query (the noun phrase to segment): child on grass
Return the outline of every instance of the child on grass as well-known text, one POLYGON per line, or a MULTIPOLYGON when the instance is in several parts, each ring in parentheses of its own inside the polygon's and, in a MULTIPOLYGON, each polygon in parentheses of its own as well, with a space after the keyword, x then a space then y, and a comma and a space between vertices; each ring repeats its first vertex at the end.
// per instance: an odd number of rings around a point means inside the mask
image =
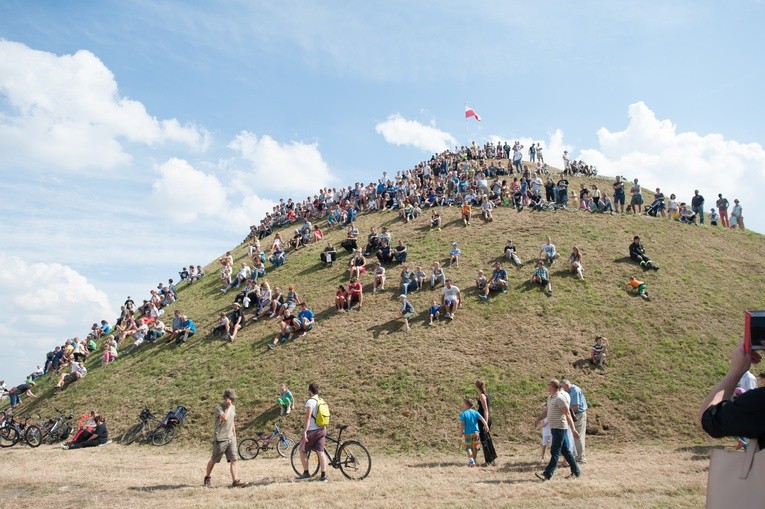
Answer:
POLYGON ((646 290, 646 285, 643 281, 637 280, 634 276, 630 276, 629 280, 627 284, 629 288, 637 291, 638 295, 646 301, 650 301, 650 298, 646 290))
POLYGON ((400 307, 399 312, 402 317, 404 321, 404 331, 409 333, 410 327, 409 320, 415 316, 415 311, 413 306, 407 299, 407 295, 401 294, 399 298, 400 303, 400 307))
POLYGON ((290 414, 293 404, 294 399, 292 392, 288 388, 287 384, 282 383, 281 386, 281 390, 279 395, 277 398, 277 402, 280 406, 280 415, 290 414))
POLYGON ((458 242, 452 242, 452 248, 450 251, 450 258, 449 267, 457 267, 459 262, 460 254, 461 256, 461 251, 458 246, 458 242))
POLYGON ((474 456, 479 449, 480 441, 480 436, 478 426, 479 421, 484 425, 484 429, 488 429, 489 427, 485 419, 473 407, 473 402, 469 399, 464 399, 463 404, 464 408, 460 415, 460 426, 463 437, 463 445, 469 461, 467 466, 472 467, 477 467, 474 456))
POLYGON ((552 444, 552 437, 551 428, 548 419, 545 417, 542 422, 542 438, 541 461, 544 462, 545 460, 545 454, 547 446, 552 444))
POLYGON ((429 325, 433 325, 435 320, 440 320, 440 306, 436 300, 433 300, 430 308, 429 309, 429 325))
POLYGON ((422 289, 424 283, 426 278, 426 274, 424 271, 421 266, 416 266, 415 276, 415 280, 417 284, 417 290, 422 289))
POLYGON ((597 369, 604 369, 608 346, 608 341, 604 336, 599 336, 595 338, 595 343, 592 348, 591 358, 591 362, 595 365, 597 369))

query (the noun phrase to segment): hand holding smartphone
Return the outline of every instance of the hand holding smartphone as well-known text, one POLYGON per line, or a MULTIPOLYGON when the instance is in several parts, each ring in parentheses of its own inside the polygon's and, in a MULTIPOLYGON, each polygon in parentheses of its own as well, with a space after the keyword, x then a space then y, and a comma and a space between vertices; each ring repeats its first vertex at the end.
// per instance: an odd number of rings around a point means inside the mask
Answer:
POLYGON ((748 353, 754 350, 765 350, 765 310, 746 310, 745 316, 744 350, 748 353))

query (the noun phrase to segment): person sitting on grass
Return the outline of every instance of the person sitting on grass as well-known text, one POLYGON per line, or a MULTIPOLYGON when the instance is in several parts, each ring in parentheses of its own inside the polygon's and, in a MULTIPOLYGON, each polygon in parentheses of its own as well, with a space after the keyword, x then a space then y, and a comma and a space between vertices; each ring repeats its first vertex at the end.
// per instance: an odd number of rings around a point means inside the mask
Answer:
POLYGON ((487 222, 493 221, 492 211, 494 204, 489 200, 487 196, 484 196, 482 201, 481 208, 483 219, 487 222))
POLYGON ((441 230, 442 219, 438 211, 434 210, 431 216, 431 229, 435 229, 439 231, 441 230))
POLYGON ((638 280, 635 276, 630 276, 627 285, 628 289, 637 291, 638 295, 646 301, 650 301, 650 297, 646 290, 646 284, 642 281, 638 280))
POLYGON ((492 291, 499 291, 503 293, 506 293, 508 289, 508 278, 507 271, 503 268, 499 262, 495 262, 491 278, 488 283, 488 284, 484 289, 481 299, 485 301, 488 300, 489 292, 492 291))
POLYGON ((230 327, 230 320, 225 312, 219 312, 219 318, 218 325, 214 326, 211 331, 211 335, 216 336, 223 334, 229 335, 230 327))
POLYGON ((504 248, 504 253, 505 257, 509 260, 515 265, 519 267, 523 267, 523 263, 517 254, 517 250, 514 243, 510 238, 504 248))
POLYGON ((354 304, 358 302, 358 310, 361 311, 363 304, 363 287, 361 283, 357 277, 351 280, 348 286, 348 288, 350 295, 348 309, 352 309, 354 304))
POLYGON ((415 280, 417 284, 417 290, 421 290, 424 284, 426 276, 426 274, 422 268, 422 267, 418 265, 415 269, 414 276, 415 274, 415 280))
POLYGON ((446 275, 443 269, 438 261, 432 263, 432 268, 430 280, 431 286, 431 290, 434 290, 438 284, 445 286, 446 279, 446 275))
POLYGON ((335 303, 336 311, 347 311, 349 307, 349 294, 344 285, 340 284, 336 292, 335 303))
POLYGON ((364 250, 364 255, 367 256, 377 252, 380 247, 380 239, 376 227, 372 226, 368 235, 368 239, 367 244, 364 250))
POLYGON ((414 206, 411 202, 407 201, 405 205, 399 210, 399 216, 407 223, 413 220, 414 212, 414 206))
POLYGON ((327 245, 322 252, 320 256, 321 261, 324 267, 332 267, 333 263, 337 258, 337 252, 331 242, 327 244, 327 245))
POLYGON ((569 266, 572 273, 576 274, 578 279, 583 280, 583 273, 582 258, 579 249, 575 246, 574 246, 568 260, 569 266))
POLYGON ((445 318, 454 319, 454 315, 456 311, 461 305, 461 292, 459 288, 453 285, 451 279, 446 279, 444 288, 442 290, 442 296, 441 301, 443 308, 445 318))
POLYGON ((548 296, 552 296, 552 290, 551 283, 549 279, 549 272, 542 260, 539 260, 536 265, 536 267, 533 272, 530 281, 533 283, 537 283, 543 287, 545 291, 548 296))
POLYGON ((458 242, 453 242, 449 255, 450 256, 449 267, 458 267, 459 259, 461 255, 461 251, 458 246, 458 242))
POLYGON ((409 269, 408 265, 404 265, 401 274, 400 278, 401 284, 401 294, 407 295, 411 291, 415 291, 417 288, 417 284, 415 274, 409 269))
POLYGON ((640 267, 645 271, 650 269, 659 270, 659 267, 652 262, 646 253, 644 246, 642 244, 639 236, 634 236, 633 241, 629 247, 629 255, 632 260, 639 263, 640 267))
POLYGON ((308 308, 307 303, 303 302, 300 302, 297 316, 298 326, 294 333, 300 335, 302 335, 312 330, 315 324, 315 316, 311 309, 308 308))
POLYGON ((440 320, 441 313, 440 312, 440 306, 436 300, 433 300, 430 308, 429 309, 429 325, 434 325, 434 321, 440 320))
POLYGON ((112 442, 108 438, 108 431, 103 417, 97 414, 94 418, 96 426, 92 433, 91 431, 83 430, 76 439, 70 444, 62 443, 60 448, 67 450, 72 450, 89 447, 101 446, 110 444, 112 442))
POLYGON ((292 393, 289 389, 287 384, 281 384, 279 396, 277 398, 277 403, 280 407, 280 415, 290 414, 294 402, 294 398, 292 393))
POLYGON ((269 260, 275 268, 281 267, 286 261, 286 252, 281 246, 273 251, 271 256, 269 260))
POLYGON ((252 321, 258 321, 260 318, 270 314, 270 307, 272 295, 272 291, 268 281, 263 281, 260 286, 260 290, 258 299, 256 313, 252 321))
POLYGON ((407 300, 407 295, 402 293, 399 297, 400 306, 399 309, 399 313, 402 317, 404 322, 404 331, 407 332, 411 331, 409 320, 413 318, 415 314, 414 308, 412 304, 407 300))
POLYGON ((475 282, 476 289, 480 299, 483 300, 488 288, 488 280, 484 274, 484 270, 477 270, 477 276, 475 282))
POLYGON ((376 293, 378 286, 381 290, 385 290, 385 280, 386 276, 385 273, 385 269, 380 262, 376 262, 374 267, 373 274, 373 279, 372 283, 373 293, 374 295, 376 293))
POLYGON ((148 343, 152 344, 165 334, 166 328, 164 324, 160 319, 151 324, 147 335, 145 339, 148 343))
POLYGON ((277 335, 273 338, 272 342, 268 344, 268 348, 272 350, 280 343, 285 343, 292 337, 292 333, 299 328, 299 323, 296 317, 286 310, 285 311, 280 322, 280 329, 277 335))
POLYGON ((361 248, 357 248, 354 255, 351 259, 349 263, 350 278, 360 278, 362 274, 366 272, 366 260, 363 254, 361 248))
POLYGON ((76 362, 72 359, 69 363, 70 369, 70 373, 61 373, 58 380, 57 385, 54 387, 59 389, 63 388, 66 383, 74 382, 82 378, 87 375, 87 370, 82 363, 76 362))
POLYGON ((397 245, 393 252, 393 257, 397 262, 402 263, 406 262, 408 254, 407 247, 403 240, 399 240, 397 245))
POLYGON ((261 318, 268 314, 268 318, 273 318, 280 314, 285 301, 285 297, 278 286, 274 286, 271 296, 271 300, 268 307, 261 312, 261 318))
POLYGON ((312 234, 313 238, 313 242, 318 242, 323 239, 324 235, 318 224, 314 225, 312 234))
POLYGON ((463 399, 463 410, 460 415, 460 426, 463 437, 463 444, 469 461, 467 467, 476 467, 475 456, 480 446, 480 437, 478 423, 480 421, 486 430, 490 427, 482 415, 473 408, 473 402, 469 399, 463 399))
POLYGON ((239 289, 241 283, 246 282, 251 276, 252 272, 250 268, 246 263, 242 262, 241 266, 235 277, 231 281, 228 285, 224 286, 221 290, 222 294, 226 294, 230 289, 234 288, 239 289))
POLYGON ((355 222, 351 222, 348 227, 346 234, 346 239, 341 242, 341 245, 347 252, 352 253, 357 249, 357 240, 359 233, 358 227, 355 224, 355 222))
POLYGON ((118 356, 117 343, 113 336, 108 336, 104 346, 103 365, 106 365, 116 360, 118 356))
POLYGON ((193 321, 185 315, 181 315, 182 322, 181 327, 178 334, 175 339, 176 345, 180 345, 186 342, 188 338, 194 335, 196 331, 196 327, 193 321))
POLYGON ((599 336, 595 338, 595 343, 592 348, 591 357, 591 363, 598 369, 602 370, 604 367, 607 355, 608 346, 608 341, 604 336, 599 336))
POLYGON ((545 242, 540 249, 539 258, 550 266, 554 266, 555 261, 561 256, 557 253, 555 245, 552 243, 551 239, 548 235, 545 242))
POLYGON ((466 200, 462 203, 461 211, 461 215, 464 226, 469 226, 472 212, 472 208, 470 203, 466 200))
POLYGON ((234 302, 233 309, 230 316, 230 321, 228 329, 226 332, 227 338, 229 342, 234 342, 239 331, 244 325, 244 314, 240 304, 234 302))
POLYGON ((605 193, 601 195, 600 199, 597 203, 597 208, 592 211, 597 212, 605 213, 607 212, 613 215, 614 211, 613 205, 610 198, 609 198, 608 194, 605 193))
POLYGON ((376 255, 381 264, 388 264, 392 262, 393 258, 393 254, 389 244, 387 240, 383 239, 381 241, 380 249, 376 253, 376 255))

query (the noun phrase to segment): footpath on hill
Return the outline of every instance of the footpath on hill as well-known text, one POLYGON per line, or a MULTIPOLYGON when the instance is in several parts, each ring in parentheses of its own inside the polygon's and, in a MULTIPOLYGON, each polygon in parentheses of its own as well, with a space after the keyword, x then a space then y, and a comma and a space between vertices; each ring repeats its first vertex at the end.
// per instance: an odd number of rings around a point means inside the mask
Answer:
POLYGON ((288 459, 279 458, 274 454, 239 463, 241 478, 250 485, 241 489, 229 489, 230 479, 224 467, 213 473, 213 490, 201 487, 205 464, 209 456, 209 450, 174 446, 162 448, 110 446, 74 451, 45 446, 35 450, 18 448, 0 451, 3 463, 15 467, 0 469, 1 507, 155 508, 264 507, 296 508, 315 507, 414 508, 482 506, 537 509, 565 507, 569 508, 608 509, 635 507, 663 507, 696 509, 704 505, 709 451, 707 447, 685 447, 667 443, 663 445, 622 446, 589 452, 589 463, 582 467, 582 477, 577 480, 565 480, 561 469, 549 483, 540 483, 532 474, 540 465, 537 444, 521 449, 512 449, 508 443, 497 444, 510 453, 500 455, 496 467, 467 469, 460 453, 414 455, 374 456, 372 471, 368 478, 361 482, 346 481, 338 471, 329 471, 329 483, 295 483, 288 459), (70 475, 74 463, 78 472, 89 474, 70 475))

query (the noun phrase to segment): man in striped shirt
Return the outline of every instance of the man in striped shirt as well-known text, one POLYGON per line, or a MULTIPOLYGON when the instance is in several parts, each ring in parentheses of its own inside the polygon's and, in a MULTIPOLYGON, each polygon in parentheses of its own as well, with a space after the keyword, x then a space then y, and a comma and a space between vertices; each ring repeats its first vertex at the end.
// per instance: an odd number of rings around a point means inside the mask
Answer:
POLYGON ((575 428, 569 409, 570 400, 557 379, 553 379, 547 384, 548 397, 546 409, 540 414, 535 422, 536 427, 546 416, 552 432, 551 458, 549 464, 542 473, 535 473, 536 477, 543 481, 547 481, 551 479, 555 471, 560 455, 562 454, 570 466, 571 472, 569 477, 578 478, 581 473, 575 457, 571 452, 568 443, 567 430, 571 429, 575 439, 580 437, 575 428))

